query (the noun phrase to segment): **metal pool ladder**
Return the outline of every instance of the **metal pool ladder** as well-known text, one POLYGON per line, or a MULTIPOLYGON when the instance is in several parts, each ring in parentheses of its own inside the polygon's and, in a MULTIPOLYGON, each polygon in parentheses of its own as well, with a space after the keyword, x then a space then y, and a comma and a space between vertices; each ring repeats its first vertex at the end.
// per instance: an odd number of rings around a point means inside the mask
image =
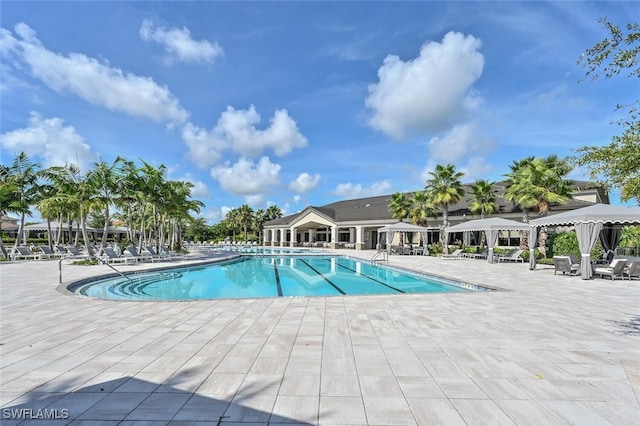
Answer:
POLYGON ((372 264, 379 262, 387 261, 388 263, 389 259, 388 256, 388 252, 384 249, 378 249, 377 253, 376 253, 372 256, 370 260, 372 264))

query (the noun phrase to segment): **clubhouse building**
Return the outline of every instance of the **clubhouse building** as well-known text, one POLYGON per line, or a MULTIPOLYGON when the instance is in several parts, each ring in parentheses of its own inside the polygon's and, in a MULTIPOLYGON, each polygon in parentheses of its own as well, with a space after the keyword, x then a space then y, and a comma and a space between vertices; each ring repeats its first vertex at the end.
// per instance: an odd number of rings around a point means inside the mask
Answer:
MULTIPOLYGON (((309 206, 300 212, 264 223, 263 238, 264 246, 348 248, 359 250, 375 249, 378 242, 378 229, 399 222, 391 216, 389 208, 392 194, 380 196, 340 201, 322 206, 309 206)), ((609 204, 609 194, 601 187, 594 186, 591 182, 573 181, 572 198, 564 205, 552 205, 549 214, 556 214, 597 203, 609 204)), ((506 201, 503 197, 507 182, 498 182, 493 185, 499 209, 493 216, 522 221, 522 210, 512 202, 506 201)), ((454 225, 481 217, 470 212, 468 195, 458 203, 449 207, 449 224, 454 225)), ((438 242, 440 227, 443 221, 441 210, 436 218, 429 218, 427 225, 427 244, 438 242)), ((515 246, 519 244, 519 233, 504 231, 500 236, 498 246, 515 246)), ((478 244, 473 235, 450 234, 450 243, 460 240, 466 245, 478 244)), ((409 241, 419 241, 419 236, 408 235, 409 241)), ((463 185, 466 194, 470 193, 470 184, 463 185)), ((530 218, 534 219, 538 215, 533 211, 530 218)))

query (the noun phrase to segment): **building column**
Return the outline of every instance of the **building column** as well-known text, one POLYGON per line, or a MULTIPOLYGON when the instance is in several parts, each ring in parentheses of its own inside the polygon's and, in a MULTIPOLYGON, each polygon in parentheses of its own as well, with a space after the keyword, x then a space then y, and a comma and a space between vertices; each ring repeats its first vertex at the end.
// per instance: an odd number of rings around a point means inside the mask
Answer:
POLYGON ((297 228, 293 227, 291 229, 290 227, 291 236, 290 243, 290 247, 295 247, 297 244, 297 228))
POLYGON ((279 245, 280 247, 284 247, 286 243, 286 230, 281 228, 278 229, 279 235, 279 245))
POLYGON ((269 244, 270 240, 269 235, 270 231, 266 229, 264 229, 263 232, 263 245, 266 246, 269 244))
POLYGON ((331 238, 330 245, 329 243, 330 248, 335 249, 337 248, 337 231, 338 227, 336 226, 331 226, 331 238))
POLYGON ((356 241, 355 246, 356 250, 363 250, 365 249, 364 236, 364 228, 361 226, 357 226, 355 227, 356 235, 356 241))

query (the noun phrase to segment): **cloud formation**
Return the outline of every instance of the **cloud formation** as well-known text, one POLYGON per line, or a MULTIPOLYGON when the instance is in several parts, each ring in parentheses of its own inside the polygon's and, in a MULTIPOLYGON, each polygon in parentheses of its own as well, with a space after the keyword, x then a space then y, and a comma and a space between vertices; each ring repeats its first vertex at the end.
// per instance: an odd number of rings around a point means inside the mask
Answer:
POLYGON ((313 176, 303 171, 294 181, 289 182, 289 189, 299 194, 303 194, 308 192, 317 187, 320 181, 321 176, 318 173, 313 176))
POLYGON ((181 124, 187 120, 188 114, 167 87, 158 84, 150 78, 124 72, 83 54, 71 53, 65 56, 53 52, 45 48, 37 38, 35 32, 26 24, 18 23, 15 27, 16 38, 10 31, 4 29, 0 30, 0 43, 3 55, 11 58, 18 67, 27 66, 32 76, 38 79, 56 92, 69 92, 94 105, 135 116, 148 118, 158 122, 165 122, 173 124, 181 124))
POLYGON ((4 150, 16 153, 24 152, 32 158, 41 158, 43 167, 60 166, 73 163, 79 166, 85 173, 89 168, 90 164, 98 160, 98 156, 85 141, 73 126, 64 126, 64 120, 60 118, 44 118, 32 111, 27 128, 17 129, 0 135, 0 145, 4 150))
POLYGON ((384 180, 379 182, 374 182, 370 187, 364 187, 360 184, 346 183, 338 184, 333 194, 346 198, 357 198, 381 195, 388 193, 392 186, 390 180, 384 180))
POLYGON ((191 34, 189 29, 185 27, 181 28, 172 28, 167 30, 163 27, 154 28, 154 23, 150 20, 144 20, 139 31, 141 38, 145 41, 153 41, 163 46, 168 56, 167 59, 169 63, 175 60, 183 62, 207 63, 211 63, 215 58, 223 55, 224 51, 216 41, 212 43, 206 40, 202 40, 198 41, 191 38, 191 34))
POLYGON ((231 150, 248 158, 253 158, 262 154, 265 150, 270 149, 278 156, 286 155, 295 148, 304 147, 308 142, 306 138, 299 130, 296 123, 288 114, 287 110, 276 110, 268 128, 261 130, 256 128, 262 119, 252 104, 248 110, 236 109, 230 106, 221 114, 215 127, 210 132, 189 123, 184 128, 182 137, 189 149, 187 155, 198 167, 206 167, 218 163, 224 150, 231 150))
POLYGON ((222 189, 233 194, 247 196, 262 194, 266 193, 270 187, 279 184, 279 174, 281 166, 277 164, 271 163, 268 157, 262 157, 256 165, 251 159, 241 158, 232 166, 228 162, 211 170, 211 176, 219 182, 222 189))
POLYGON ((444 136, 432 138, 428 144, 428 154, 431 161, 456 164, 466 156, 473 153, 487 153, 493 150, 495 146, 495 142, 483 136, 475 123, 467 123, 455 126, 447 133, 444 136))
POLYGON ((484 56, 478 51, 482 43, 478 39, 455 32, 448 32, 440 43, 431 41, 422 45, 418 57, 405 62, 395 55, 387 55, 378 71, 378 82, 369 86, 369 94, 364 104, 374 112, 370 120, 371 126, 382 131, 396 139, 401 139, 409 134, 424 134, 443 130, 454 123, 460 116, 478 104, 478 95, 473 92, 472 87, 482 73, 484 65, 484 56))

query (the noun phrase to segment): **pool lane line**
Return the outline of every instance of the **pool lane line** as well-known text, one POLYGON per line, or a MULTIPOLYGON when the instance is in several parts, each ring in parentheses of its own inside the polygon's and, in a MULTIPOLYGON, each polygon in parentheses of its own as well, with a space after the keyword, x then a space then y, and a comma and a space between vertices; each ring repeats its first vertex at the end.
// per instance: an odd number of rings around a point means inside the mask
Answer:
POLYGON ((281 288, 281 283, 277 266, 275 262, 274 261, 273 267, 274 265, 274 270, 277 287, 278 297, 283 297, 282 286, 281 288))
POLYGON ((335 284, 323 274, 312 266, 305 260, 301 259, 301 261, 316 273, 319 275, 333 287, 340 293, 343 295, 347 294, 335 284))
MULTIPOLYGON (((405 291, 399 289, 385 283, 373 277, 367 275, 363 273, 358 274, 373 281, 400 293, 405 293, 405 291)), ((339 263, 336 258, 336 264, 341 267, 355 273, 355 275, 359 273, 355 270, 339 263)), ((330 258, 326 260, 330 262, 330 258)))

